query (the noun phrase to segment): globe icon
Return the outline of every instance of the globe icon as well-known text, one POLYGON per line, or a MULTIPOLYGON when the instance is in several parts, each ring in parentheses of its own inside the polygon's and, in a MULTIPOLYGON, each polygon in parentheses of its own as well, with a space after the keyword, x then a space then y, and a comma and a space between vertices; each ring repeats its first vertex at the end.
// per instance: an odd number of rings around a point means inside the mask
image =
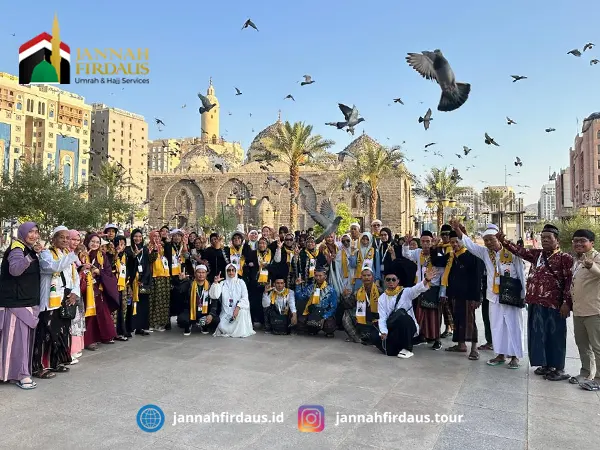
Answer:
POLYGON ((164 413, 161 408, 155 405, 146 405, 141 408, 138 412, 137 417, 137 421, 138 425, 143 431, 150 432, 155 432, 161 429, 164 424, 165 420, 164 413))

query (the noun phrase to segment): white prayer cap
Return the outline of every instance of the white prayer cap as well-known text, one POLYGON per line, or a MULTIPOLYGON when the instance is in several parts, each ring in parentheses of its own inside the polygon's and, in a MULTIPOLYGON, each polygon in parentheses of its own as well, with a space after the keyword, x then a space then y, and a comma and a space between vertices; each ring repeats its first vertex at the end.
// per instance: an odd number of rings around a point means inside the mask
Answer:
POLYGON ((382 224, 381 220, 377 219, 373 220, 373 222, 372 220, 371 225, 373 225, 377 224, 382 225, 382 224))
POLYGON ((176 228, 170 231, 170 235, 180 234, 182 235, 185 233, 180 229, 176 228))
POLYGON ((368 270, 369 271, 373 274, 375 273, 373 272, 372 268, 367 265, 366 265, 362 267, 361 272, 362 274, 362 271, 368 270))
POLYGON ((206 265, 202 264, 196 266, 195 271, 203 270, 207 272, 208 272, 208 269, 206 265))
POLYGON ((118 232, 118 228, 115 224, 111 223, 107 223, 104 228, 103 232, 106 233, 107 230, 112 229, 113 229, 118 232))
POLYGON ((57 227, 53 230, 52 235, 53 237, 58 233, 62 231, 67 231, 68 233, 69 229, 68 228, 62 225, 57 227))
POLYGON ((488 223, 487 228, 482 235, 483 237, 493 235, 494 237, 497 233, 498 235, 499 230, 498 226, 494 224, 489 224, 488 223))
POLYGON ((351 223, 349 227, 351 228, 354 227, 358 227, 359 231, 360 229, 360 224, 356 222, 352 222, 354 223, 351 223))

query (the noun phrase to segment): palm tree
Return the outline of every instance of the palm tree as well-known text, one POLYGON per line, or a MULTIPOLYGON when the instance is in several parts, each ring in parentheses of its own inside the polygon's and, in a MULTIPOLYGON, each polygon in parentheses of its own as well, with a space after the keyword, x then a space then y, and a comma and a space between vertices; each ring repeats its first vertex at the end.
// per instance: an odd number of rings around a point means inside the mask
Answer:
POLYGON ((347 168, 342 175, 343 179, 358 180, 363 183, 368 187, 369 197, 369 211, 370 221, 377 219, 378 189, 381 181, 384 177, 393 173, 405 175, 409 175, 403 163, 405 157, 398 146, 390 147, 386 147, 370 139, 363 139, 359 146, 354 150, 350 152, 350 157, 354 159, 354 163, 347 168))
POLYGON ((138 187, 129 181, 131 177, 125 177, 127 171, 121 166, 107 162, 102 164, 97 175, 91 175, 88 184, 88 189, 91 197, 104 197, 109 222, 112 223, 114 213, 122 209, 121 203, 125 201, 120 195, 120 191, 129 187, 138 187))
POLYGON ((295 230, 297 228, 299 189, 300 167, 310 164, 316 164, 327 155, 326 150, 334 145, 334 141, 325 139, 320 135, 312 135, 313 127, 302 122, 297 122, 292 125, 287 121, 277 128, 274 135, 265 137, 263 141, 266 151, 258 157, 269 161, 278 160, 289 166, 289 183, 291 195, 290 204, 290 227, 295 230))
POLYGON ((418 181, 416 187, 412 190, 416 196, 428 199, 428 206, 437 205, 437 229, 440 230, 444 220, 444 210, 454 198, 465 191, 465 188, 458 186, 460 180, 452 176, 447 167, 441 169, 433 167, 425 176, 425 181, 418 181))

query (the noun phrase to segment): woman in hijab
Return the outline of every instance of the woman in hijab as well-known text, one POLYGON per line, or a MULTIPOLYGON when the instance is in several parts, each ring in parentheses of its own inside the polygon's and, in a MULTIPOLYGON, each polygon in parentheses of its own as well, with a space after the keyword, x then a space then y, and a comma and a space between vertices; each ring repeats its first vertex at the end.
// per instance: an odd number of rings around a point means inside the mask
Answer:
POLYGON ((219 300, 221 306, 220 321, 214 336, 235 337, 247 337, 255 334, 252 325, 248 295, 246 284, 237 275, 237 268, 232 264, 226 265, 226 278, 222 282, 218 273, 209 291, 210 299, 219 300))
MULTIPOLYGON (((18 227, 18 239, 13 241, 4 255, 0 270, 0 381, 15 381, 17 386, 23 389, 34 389, 38 385, 31 379, 31 370, 33 339, 38 320, 38 316, 40 300, 40 268, 38 255, 42 248, 38 241, 39 235, 37 224, 30 222, 25 222, 18 227)), ((47 378, 53 378, 55 374, 46 371, 47 378)))
MULTIPOLYGON (((70 332, 71 336, 71 348, 70 346, 71 357, 75 360, 82 356, 82 352, 84 348, 85 318, 85 307, 83 295, 78 300, 75 317, 71 322, 70 332)), ((81 236, 77 230, 69 230, 69 249, 77 254, 79 261, 84 261, 84 253, 86 254, 84 246, 81 245, 81 236)), ((78 268, 79 272, 80 287, 85 276, 86 276, 80 267, 78 268)))
POLYGON ((362 285, 361 273, 364 267, 368 267, 374 272, 375 249, 373 245, 373 239, 372 234, 368 232, 364 232, 361 236, 356 256, 357 256, 353 290, 355 293, 362 285))
POLYGON ((250 250, 254 251, 257 249, 257 245, 259 236, 259 234, 257 230, 251 230, 248 234, 248 239, 247 244, 250 249, 250 250))
POLYGON ((84 336, 84 343, 87 350, 95 351, 99 342, 106 344, 113 344, 116 337, 116 330, 110 313, 117 309, 120 304, 118 300, 117 281, 113 274, 109 260, 105 253, 100 250, 101 240, 97 233, 88 233, 83 241, 89 253, 85 262, 90 263, 92 267, 86 274, 85 283, 85 290, 81 291, 85 293, 86 313, 86 330, 84 336))
POLYGON ((125 251, 126 247, 126 238, 121 235, 114 237, 113 243, 115 250, 112 265, 113 274, 117 280, 117 287, 119 295, 120 307, 112 313, 113 321, 117 330, 117 341, 127 341, 131 336, 133 307, 132 302, 128 300, 130 292, 127 287, 127 256, 125 251))
POLYGON ((149 335, 150 290, 152 283, 152 272, 150 262, 148 249, 144 244, 143 232, 139 229, 134 229, 131 235, 131 245, 126 248, 127 260, 127 281, 132 293, 132 313, 136 336, 137 335, 145 336, 149 335))
POLYGON ((152 274, 153 280, 150 297, 150 314, 149 319, 151 331, 165 331, 166 324, 170 322, 169 310, 170 306, 171 284, 170 267, 159 232, 155 230, 150 233, 149 258, 152 269, 152 274))

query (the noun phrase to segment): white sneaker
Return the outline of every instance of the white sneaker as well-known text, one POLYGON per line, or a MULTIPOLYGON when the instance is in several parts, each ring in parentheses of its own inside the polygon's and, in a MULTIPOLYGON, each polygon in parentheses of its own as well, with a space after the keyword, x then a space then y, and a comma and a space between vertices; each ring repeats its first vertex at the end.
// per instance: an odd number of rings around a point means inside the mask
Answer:
POLYGON ((413 356, 415 354, 405 349, 404 349, 399 352, 398 357, 403 359, 407 359, 413 356))
POLYGON ((83 354, 82 352, 78 352, 76 353, 70 356, 72 356, 72 358, 76 359, 80 358, 83 354))
POLYGON ((79 361, 77 358, 72 358, 72 360, 69 365, 74 365, 80 362, 79 361))
POLYGON ((165 331, 165 327, 161 327, 163 326, 156 328, 156 330, 154 331, 163 332, 165 331))
POLYGON ((147 329, 149 330, 142 330, 148 333, 153 333, 154 331, 154 329, 152 328, 147 329))

